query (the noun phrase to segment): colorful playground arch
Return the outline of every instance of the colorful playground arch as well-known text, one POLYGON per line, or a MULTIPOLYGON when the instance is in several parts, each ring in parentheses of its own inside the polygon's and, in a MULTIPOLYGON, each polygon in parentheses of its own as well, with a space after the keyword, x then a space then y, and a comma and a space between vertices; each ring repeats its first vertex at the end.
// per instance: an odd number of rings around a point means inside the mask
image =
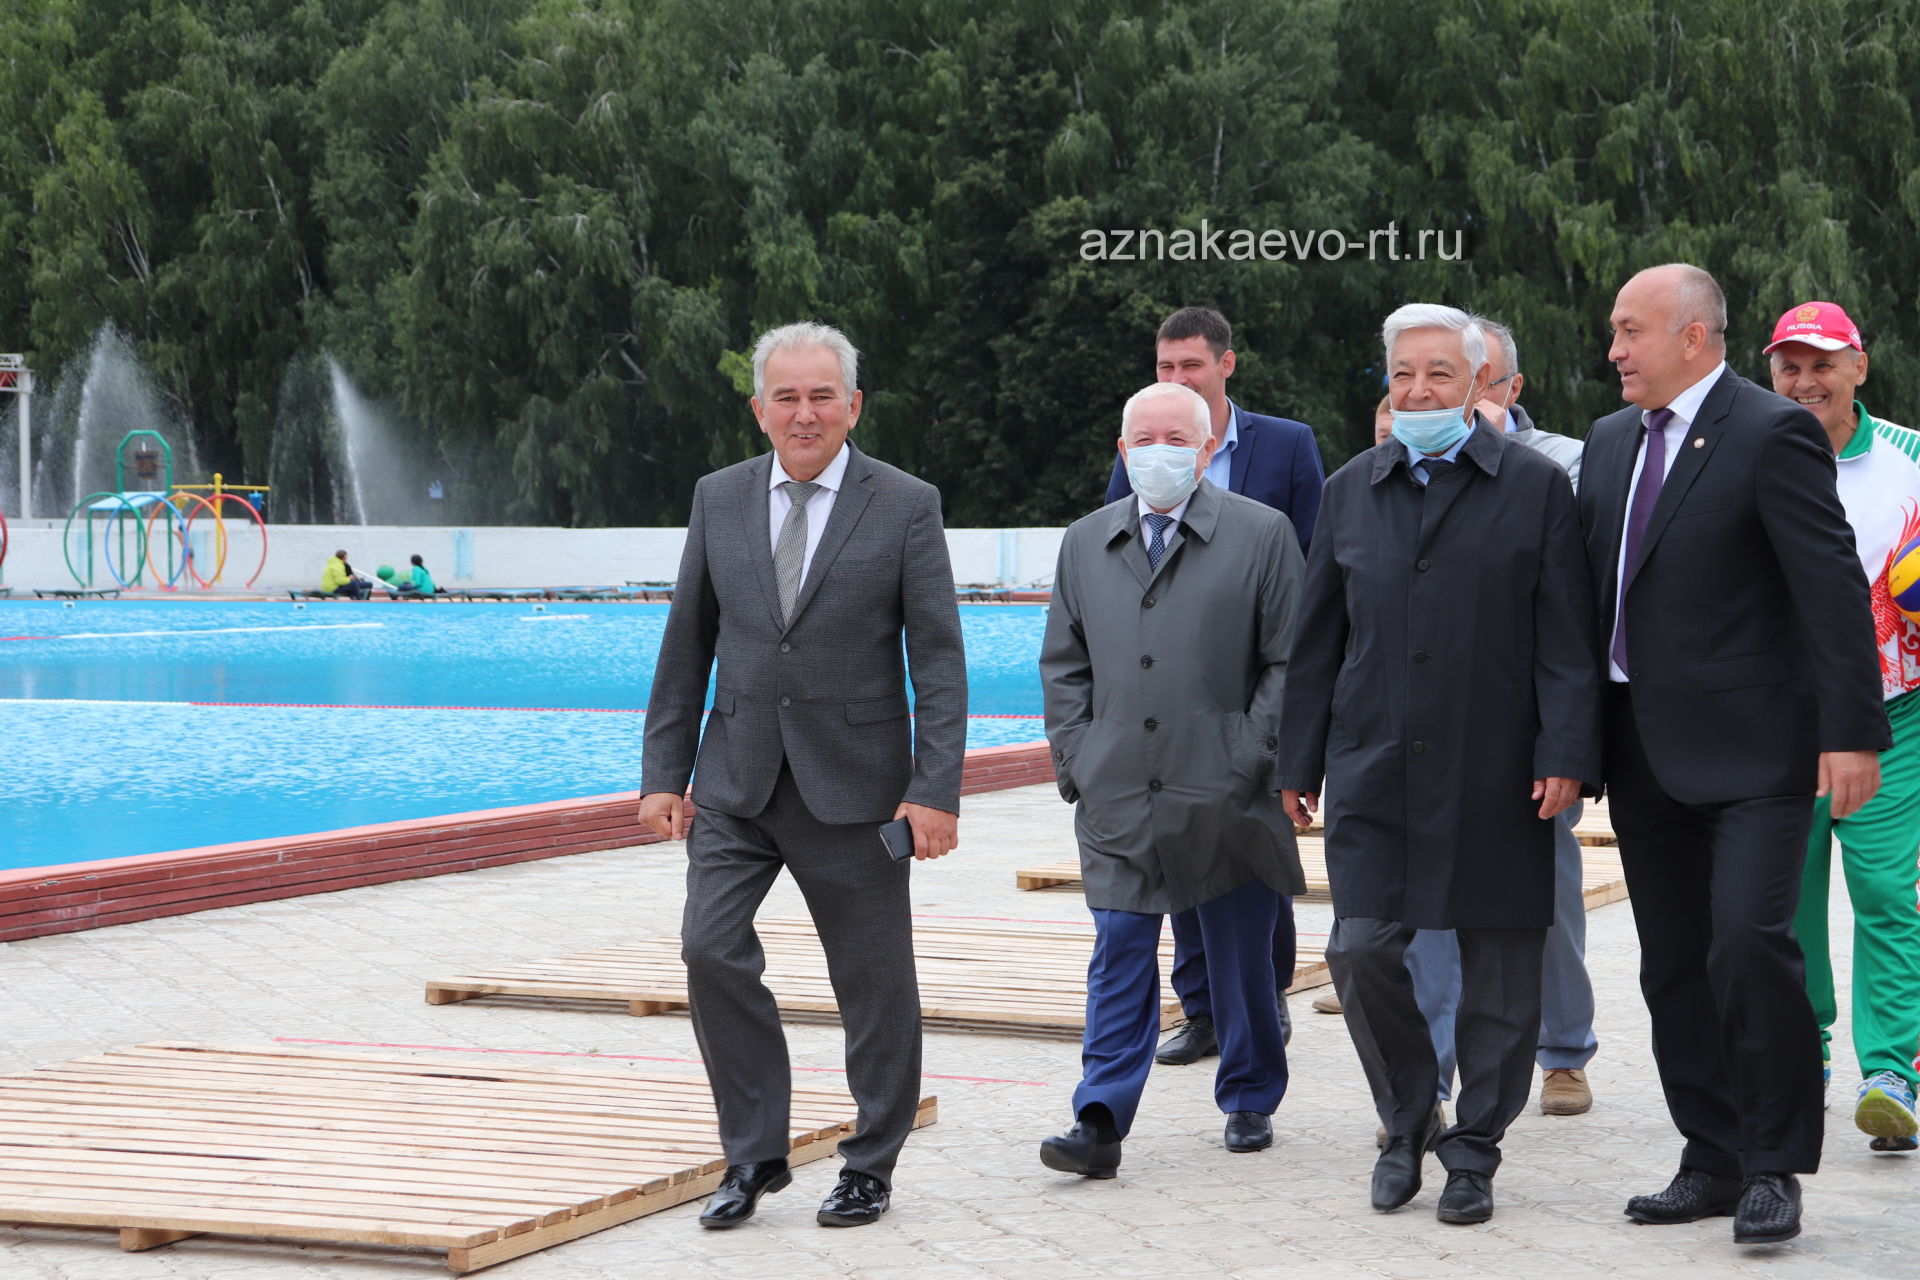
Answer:
MULTIPOLYGON (((104 519, 97 545, 106 572, 120 588, 131 589, 150 584, 164 591, 177 589, 183 576, 204 590, 219 584, 228 565, 231 541, 224 504, 237 504, 260 533, 259 559, 244 586, 251 587, 265 568, 270 539, 258 505, 265 486, 228 486, 217 472, 211 485, 173 485, 171 448, 158 433, 138 429, 125 435, 117 451, 116 489, 92 492, 73 506, 62 532, 63 559, 78 585, 93 588, 96 563, 96 519, 104 519), (204 513, 212 516, 213 573, 204 576, 195 563, 194 522, 204 513), (74 521, 84 519, 85 572, 75 564, 74 521), (154 538, 161 515, 167 516, 164 542, 157 549, 154 538), (129 463, 134 479, 145 487, 128 489, 129 463)), ((0 563, 4 562, 6 531, 0 518, 0 563)))

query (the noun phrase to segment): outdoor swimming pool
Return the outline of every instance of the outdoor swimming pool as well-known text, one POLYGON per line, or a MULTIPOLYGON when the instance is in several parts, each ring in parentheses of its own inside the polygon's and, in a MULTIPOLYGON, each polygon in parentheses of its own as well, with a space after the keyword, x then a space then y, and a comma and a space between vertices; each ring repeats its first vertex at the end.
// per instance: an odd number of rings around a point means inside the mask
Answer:
MULTIPOLYGON (((637 786, 647 698, 667 605, 573 603, 472 605, 161 603, 0 601, 0 736, 7 799, 0 807, 0 869, 85 861, 631 790, 637 786)), ((970 677, 969 748, 1030 741, 1042 737, 1037 659, 1045 608, 1038 606, 961 606, 970 677)))

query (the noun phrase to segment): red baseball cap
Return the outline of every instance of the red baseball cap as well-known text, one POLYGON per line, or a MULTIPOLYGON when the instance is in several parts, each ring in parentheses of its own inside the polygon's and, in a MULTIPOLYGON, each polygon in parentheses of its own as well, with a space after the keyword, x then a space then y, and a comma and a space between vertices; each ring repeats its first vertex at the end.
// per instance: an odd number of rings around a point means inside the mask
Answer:
POLYGON ((1835 351, 1847 347, 1865 351, 1858 328, 1842 308, 1831 302, 1813 301, 1791 308, 1778 319, 1770 344, 1764 349, 1763 355, 1788 342, 1802 342, 1822 350, 1835 351))

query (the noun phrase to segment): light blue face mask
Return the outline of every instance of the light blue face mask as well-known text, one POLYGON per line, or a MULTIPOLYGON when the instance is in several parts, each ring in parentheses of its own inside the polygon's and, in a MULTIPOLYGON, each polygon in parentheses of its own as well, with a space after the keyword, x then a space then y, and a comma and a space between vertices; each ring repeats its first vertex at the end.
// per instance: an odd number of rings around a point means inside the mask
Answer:
POLYGON ((1189 497, 1197 485, 1198 449, 1172 445, 1137 445, 1129 447, 1126 454, 1126 467, 1129 481, 1134 491, 1154 509, 1170 510, 1189 497))
POLYGON ((1393 410, 1392 436, 1415 452, 1423 454, 1439 454, 1449 449, 1469 432, 1470 425, 1462 407, 1427 411, 1409 411, 1393 410))

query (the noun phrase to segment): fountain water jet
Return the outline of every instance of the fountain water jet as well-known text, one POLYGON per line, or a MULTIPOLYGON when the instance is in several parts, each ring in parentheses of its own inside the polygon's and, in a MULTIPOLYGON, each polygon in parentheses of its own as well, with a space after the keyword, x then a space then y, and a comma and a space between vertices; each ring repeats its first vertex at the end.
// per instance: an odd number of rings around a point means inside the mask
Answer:
POLYGON ((186 464, 175 479, 198 479, 199 461, 192 431, 184 416, 170 408, 127 335, 111 322, 101 325, 83 360, 71 362, 54 382, 47 412, 34 412, 35 504, 42 516, 64 511, 85 495, 114 486, 116 447, 127 431, 144 428, 158 431, 180 450, 186 464))
POLYGON ((406 444, 392 418, 358 388, 337 359, 325 353, 295 359, 283 380, 275 423, 269 477, 277 519, 296 523, 381 524, 418 523, 427 512, 415 451, 406 444))

